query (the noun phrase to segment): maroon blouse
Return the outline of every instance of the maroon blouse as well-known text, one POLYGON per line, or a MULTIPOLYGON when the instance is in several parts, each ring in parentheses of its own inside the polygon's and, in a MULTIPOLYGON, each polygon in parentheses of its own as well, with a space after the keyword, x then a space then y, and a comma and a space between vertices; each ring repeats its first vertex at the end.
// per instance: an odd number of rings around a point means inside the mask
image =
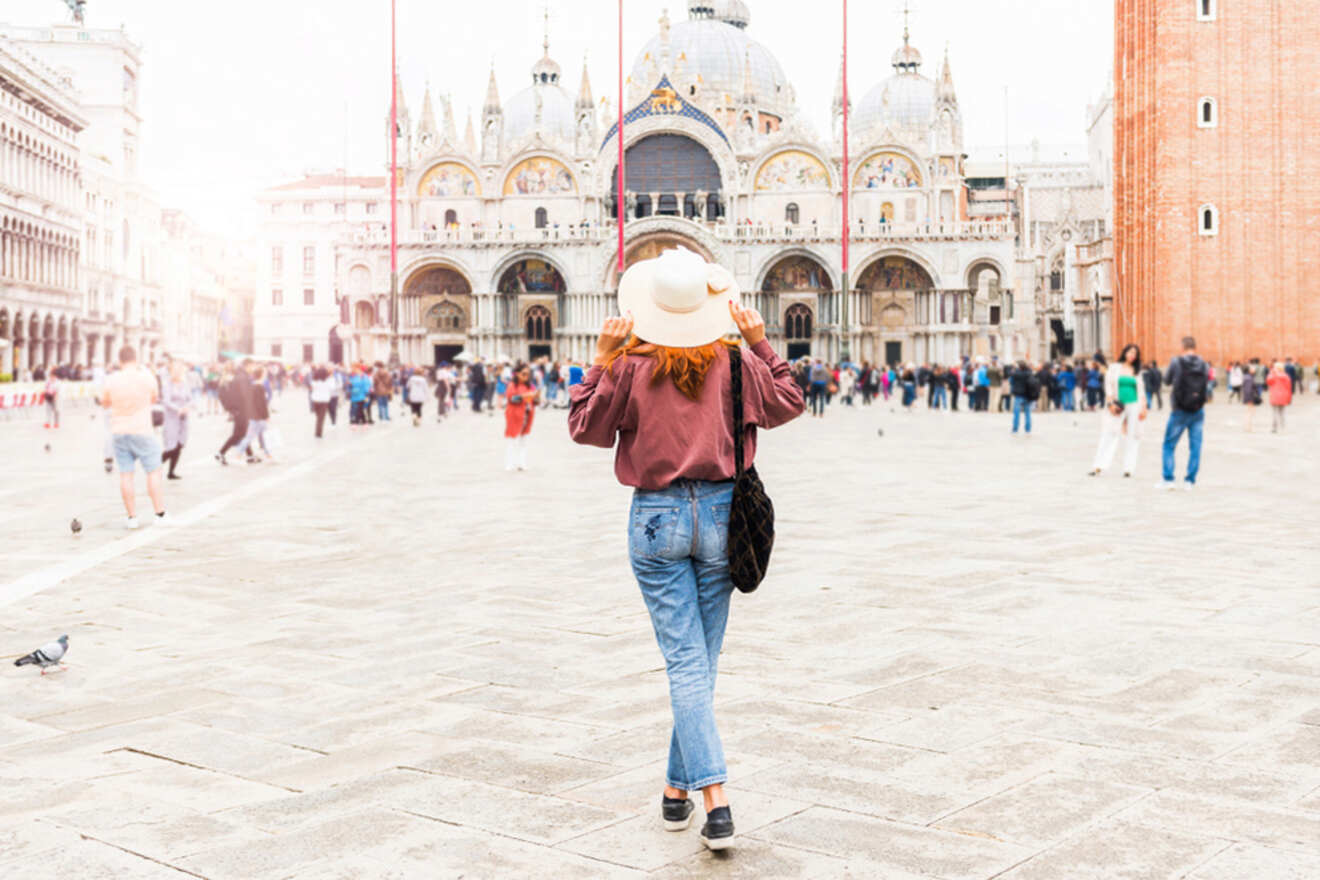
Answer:
MULTIPOLYGON (((615 471, 621 484, 649 490, 662 489, 678 478, 720 481, 735 476, 729 357, 724 351, 710 368, 697 401, 686 398, 668 378, 652 384, 653 359, 644 355, 629 355, 616 361, 608 371, 592 365, 582 383, 572 388, 568 426, 574 442, 611 449, 618 435, 615 471)), ((803 393, 791 377, 789 366, 764 339, 742 357, 745 440, 745 466, 752 466, 756 450, 756 427, 773 428, 792 420, 804 411, 803 393)))

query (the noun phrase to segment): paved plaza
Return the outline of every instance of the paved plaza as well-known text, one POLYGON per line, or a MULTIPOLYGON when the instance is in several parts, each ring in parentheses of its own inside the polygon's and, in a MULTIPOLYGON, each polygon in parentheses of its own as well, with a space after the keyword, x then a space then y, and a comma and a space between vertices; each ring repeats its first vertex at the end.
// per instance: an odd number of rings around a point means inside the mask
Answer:
POLYGON ((1288 434, 1243 433, 1240 406, 1211 405, 1201 484, 1194 492, 1156 492, 1162 413, 1148 426, 1138 476, 1086 478, 1097 437, 1097 415, 1043 414, 1031 438, 1009 436, 1007 416, 831 408, 765 436, 759 464, 780 516, 773 572, 758 594, 735 597, 716 696, 740 844, 728 855, 704 852, 697 829, 665 834, 657 814, 670 721, 663 665, 625 555, 627 491, 612 479, 612 452, 572 446, 561 410, 538 415, 529 473, 503 472, 502 419, 461 412, 447 422, 334 429, 316 444, 301 397, 286 393, 273 417, 288 442, 281 463, 221 467, 210 458, 225 427, 219 416, 200 420, 166 500, 175 525, 125 532, 114 479, 100 471, 99 422, 72 410, 58 433, 27 421, 0 422, 8 466, 0 511, 0 877, 237 879, 679 877, 820 878, 1312 880, 1320 873, 1320 515, 1315 508, 1320 404, 1308 394, 1291 410, 1288 434), (42 677, 12 659, 64 632, 70 635, 69 669, 42 677))

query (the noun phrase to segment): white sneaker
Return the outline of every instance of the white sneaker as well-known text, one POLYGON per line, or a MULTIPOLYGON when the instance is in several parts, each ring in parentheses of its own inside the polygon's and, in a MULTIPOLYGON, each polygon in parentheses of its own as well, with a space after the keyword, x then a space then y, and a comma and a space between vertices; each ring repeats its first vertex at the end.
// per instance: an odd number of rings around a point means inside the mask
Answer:
POLYGON ((1155 488, 1161 490, 1174 490, 1178 487, 1176 483, 1172 481, 1164 481, 1162 480, 1156 484, 1155 488))
POLYGON ((167 513, 163 513, 154 515, 153 520, 155 525, 160 526, 167 526, 172 525, 174 521, 173 518, 169 517, 167 513))
POLYGON ((127 529, 132 530, 139 528, 140 524, 138 518, 134 516, 131 516, 126 518, 125 524, 127 529))
POLYGON ((1195 489, 1196 485, 1194 482, 1188 481, 1183 481, 1182 488, 1186 491, 1190 491, 1195 489))

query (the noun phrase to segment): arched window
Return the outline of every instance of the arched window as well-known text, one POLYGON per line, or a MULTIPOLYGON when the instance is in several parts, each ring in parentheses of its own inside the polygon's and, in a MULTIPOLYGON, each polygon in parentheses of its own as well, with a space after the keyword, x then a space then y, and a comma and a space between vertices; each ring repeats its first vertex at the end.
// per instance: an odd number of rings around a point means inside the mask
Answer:
POLYGON ((450 226, 457 223, 457 212, 453 209, 449 209, 445 211, 444 220, 445 225, 450 226))
POLYGON ((791 224, 795 225, 799 223, 800 213, 798 203, 790 203, 786 206, 785 213, 785 222, 791 224))
POLYGON ((1214 205, 1208 204, 1204 204, 1198 210, 1198 231, 1200 235, 1207 236, 1213 236, 1218 234, 1218 214, 1217 209, 1214 205))
POLYGON ((540 229, 545 229, 548 225, 548 211, 543 207, 538 207, 535 212, 535 228, 540 229))
POLYGON ((800 302, 792 305, 786 310, 784 318, 785 336, 786 340, 810 340, 813 329, 812 315, 808 307, 800 302))
POLYGON ((552 336, 552 316, 550 311, 546 306, 536 305, 528 309, 526 316, 526 337, 528 341, 545 342, 551 341, 552 336))
POLYGON ((1202 97, 1198 103, 1198 112, 1197 121, 1198 127, 1205 128, 1212 128, 1217 126, 1218 119, 1217 114, 1217 103, 1215 99, 1210 97, 1202 97))
POLYGON ((1217 0, 1195 0, 1198 21, 1214 21, 1217 16, 1217 0))
POLYGON ((441 302, 432 307, 426 317, 426 323, 437 332, 446 333, 452 333, 461 332, 466 329, 466 314, 457 304, 450 302, 441 302))

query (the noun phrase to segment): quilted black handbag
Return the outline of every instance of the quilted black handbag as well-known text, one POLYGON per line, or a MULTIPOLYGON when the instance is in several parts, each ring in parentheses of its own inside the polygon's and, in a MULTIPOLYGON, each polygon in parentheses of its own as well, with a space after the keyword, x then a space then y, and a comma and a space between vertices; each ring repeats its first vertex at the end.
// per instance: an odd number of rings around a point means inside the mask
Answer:
POLYGON ((733 585, 741 592, 748 593, 756 590, 766 573, 774 539, 774 512, 772 503, 754 466, 744 469, 744 438, 742 384, 742 353, 740 348, 730 348, 730 356, 736 472, 730 512, 727 546, 730 574, 733 585))

